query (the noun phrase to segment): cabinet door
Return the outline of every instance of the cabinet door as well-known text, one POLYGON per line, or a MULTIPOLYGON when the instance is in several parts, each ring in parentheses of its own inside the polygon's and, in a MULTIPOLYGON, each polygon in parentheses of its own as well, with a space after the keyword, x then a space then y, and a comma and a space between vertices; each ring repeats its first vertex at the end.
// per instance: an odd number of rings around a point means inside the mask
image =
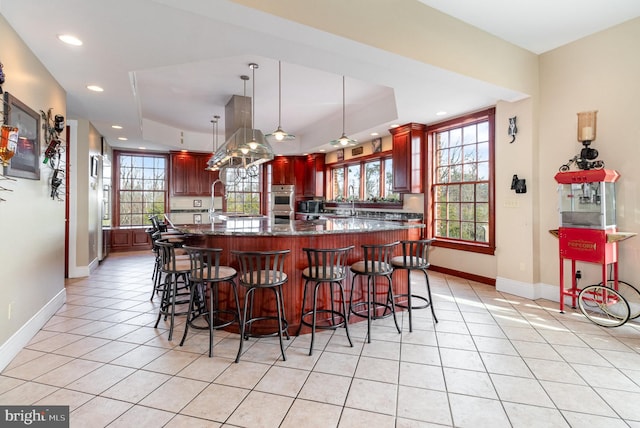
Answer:
POLYGON ((272 175, 272 184, 277 185, 290 185, 295 184, 294 157, 278 156, 273 160, 272 175))
POLYGON ((198 178, 196 164, 196 158, 188 153, 175 153, 171 155, 171 185, 172 195, 177 196, 190 196, 198 193, 198 178))
POLYGON ((406 125, 396 128, 390 130, 392 135, 393 149, 392 155, 393 165, 393 191, 401 193, 422 193, 423 189, 423 178, 422 153, 424 149, 424 136, 426 127, 423 124, 411 123, 406 125))
POLYGON ((410 151, 411 147, 410 134, 409 132, 403 132, 393 136, 392 158, 393 166, 393 188, 394 192, 405 193, 410 193, 410 182, 411 158, 410 151))

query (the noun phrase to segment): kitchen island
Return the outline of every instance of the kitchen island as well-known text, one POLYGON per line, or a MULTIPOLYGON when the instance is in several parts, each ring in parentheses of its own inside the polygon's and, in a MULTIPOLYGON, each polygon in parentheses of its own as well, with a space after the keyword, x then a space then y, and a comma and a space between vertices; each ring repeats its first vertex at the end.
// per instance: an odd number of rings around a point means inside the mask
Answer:
MULTIPOLYGON (((191 245, 223 249, 220 263, 237 268, 237 262, 231 250, 254 251, 280 250, 287 249, 291 251, 285 262, 285 272, 288 276, 288 282, 283 288, 286 317, 289 323, 289 334, 295 334, 298 328, 302 311, 303 281, 301 274, 308 262, 302 248, 334 248, 354 246, 349 258, 349 264, 363 258, 361 244, 382 244, 408 239, 420 239, 424 225, 416 222, 389 222, 356 217, 303 221, 293 221, 283 224, 276 223, 270 217, 235 217, 222 220, 216 219, 213 224, 183 225, 174 224, 174 228, 188 235, 186 242, 191 245)), ((275 314, 275 302, 272 293, 264 293, 264 300, 260 302, 262 314, 271 316, 275 314)), ((396 293, 406 292, 407 272, 399 272, 394 275, 394 289, 396 293)), ((231 294, 222 294, 219 296, 221 307, 233 307, 234 303, 231 294)), ((329 305, 332 298, 339 303, 339 295, 332 296, 324 295, 318 309, 329 305)), ((351 281, 350 275, 345 284, 345 291, 349 300, 351 281)), ((241 300, 244 295, 244 290, 240 286, 239 291, 241 300)), ((398 245, 395 255, 399 255, 402 249, 398 245)), ((351 321, 361 321, 359 317, 351 317, 351 321)), ((360 301, 362 296, 356 295, 354 301, 360 301)), ((270 330, 271 325, 262 327, 270 330)), ((227 292, 221 287, 220 293, 227 292)))

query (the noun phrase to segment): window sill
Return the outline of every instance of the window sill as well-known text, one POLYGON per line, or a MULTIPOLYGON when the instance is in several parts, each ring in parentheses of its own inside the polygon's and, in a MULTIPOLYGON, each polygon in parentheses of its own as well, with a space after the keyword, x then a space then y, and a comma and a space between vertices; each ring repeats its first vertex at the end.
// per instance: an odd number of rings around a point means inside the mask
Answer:
POLYGON ((436 247, 447 248, 456 250, 465 251, 483 254, 491 255, 495 255, 495 247, 488 244, 481 244, 468 242, 447 240, 440 238, 436 238, 432 245, 436 247))

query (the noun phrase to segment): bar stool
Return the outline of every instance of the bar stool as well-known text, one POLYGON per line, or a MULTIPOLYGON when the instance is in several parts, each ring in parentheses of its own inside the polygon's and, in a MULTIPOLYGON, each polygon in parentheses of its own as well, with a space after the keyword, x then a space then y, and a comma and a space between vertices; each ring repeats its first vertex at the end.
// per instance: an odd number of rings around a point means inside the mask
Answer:
POLYGON ((214 329, 219 329, 229 326, 235 322, 240 323, 240 307, 236 283, 237 271, 230 266, 220 266, 220 257, 223 250, 219 248, 203 248, 187 246, 182 247, 188 254, 190 262, 190 270, 188 277, 191 290, 189 308, 183 336, 179 346, 183 346, 190 326, 197 329, 204 328, 193 324, 198 317, 204 317, 209 328, 209 358, 213 353, 213 339, 214 329), (228 284, 236 304, 236 310, 224 309, 219 309, 219 286, 222 282, 228 284), (209 293, 209 307, 206 309, 206 291, 208 287, 209 293), (222 315, 228 315, 224 319, 222 315))
POLYGON ((343 284, 348 274, 347 259, 350 252, 355 246, 344 247, 346 248, 328 249, 302 248, 307 257, 308 265, 302 272, 302 276, 305 280, 302 304, 302 312, 298 334, 299 334, 303 324, 311 328, 311 341, 309 355, 312 355, 316 329, 335 329, 344 326, 349 343, 352 348, 353 346, 348 327, 348 314, 343 284), (327 285, 330 299, 330 308, 318 309, 318 290, 322 284, 327 285), (313 291, 312 309, 305 309, 305 304, 307 300, 308 287, 309 283, 315 283, 313 291), (335 305, 334 292, 334 284, 339 289, 341 309, 337 309, 335 305), (331 315, 322 319, 318 325, 318 314, 331 315), (304 320, 311 317, 311 321, 304 320))
POLYGON ((367 318, 367 342, 371 343, 371 321, 377 319, 384 318, 392 315, 399 334, 401 331, 396 318, 393 290, 392 287, 392 277, 393 269, 390 263, 392 253, 398 242, 388 243, 389 244, 362 245, 364 259, 351 265, 350 269, 353 274, 350 299, 350 314, 364 318, 367 318), (354 286, 357 276, 366 276, 366 301, 359 302, 354 304, 353 300, 354 286), (377 301, 376 282, 376 278, 386 278, 388 283, 386 294, 386 301, 377 301), (357 307, 365 306, 364 311, 357 311, 357 307), (382 308, 384 309, 381 315, 379 313, 382 308))
POLYGON ((188 259, 178 258, 175 253, 176 249, 172 243, 158 240, 157 243, 161 257, 162 264, 160 270, 165 276, 162 291, 160 306, 157 320, 154 327, 157 328, 161 318, 164 314, 164 318, 170 317, 169 339, 171 342, 174 325, 175 315, 185 315, 187 312, 176 313, 176 305, 187 304, 190 296, 188 274, 190 271, 190 263, 188 259))
POLYGON ((409 317, 409 331, 412 332, 412 309, 423 309, 429 307, 431 308, 432 315, 436 323, 438 322, 434 310, 427 270, 430 266, 428 258, 430 246, 434 240, 430 239, 428 240, 405 240, 401 241, 403 255, 394 257, 390 260, 394 270, 407 270, 407 293, 396 295, 396 299, 406 299, 406 303, 396 303, 396 306, 407 309, 409 317), (412 294, 411 289, 411 277, 410 275, 412 270, 419 270, 423 272, 426 280, 427 297, 412 294), (416 306, 412 304, 412 299, 418 299, 424 303, 416 306))
POLYGON ((185 251, 181 249, 183 242, 182 237, 168 237, 162 238, 160 232, 155 232, 151 234, 152 250, 155 255, 154 268, 152 276, 153 284, 152 292, 150 300, 153 300, 155 294, 159 294, 162 292, 164 285, 162 282, 162 265, 163 265, 161 252, 157 244, 160 242, 171 243, 175 249, 174 253, 176 260, 188 260, 188 256, 185 251))
POLYGON ((289 341, 288 324, 285 314, 282 289, 282 285, 289 280, 283 269, 286 256, 290 253, 289 249, 276 251, 246 251, 232 250, 231 253, 235 255, 239 264, 239 284, 247 288, 244 299, 243 316, 240 323, 240 343, 236 361, 238 362, 242 353, 243 343, 249 337, 266 337, 278 335, 282 357, 286 362, 286 357, 282 337, 284 333, 289 341), (253 311, 254 292, 261 289, 270 290, 274 293, 276 304, 276 316, 264 315, 254 316, 253 311), (277 329, 274 333, 262 334, 252 334, 251 330, 254 323, 267 320, 277 320, 277 329))

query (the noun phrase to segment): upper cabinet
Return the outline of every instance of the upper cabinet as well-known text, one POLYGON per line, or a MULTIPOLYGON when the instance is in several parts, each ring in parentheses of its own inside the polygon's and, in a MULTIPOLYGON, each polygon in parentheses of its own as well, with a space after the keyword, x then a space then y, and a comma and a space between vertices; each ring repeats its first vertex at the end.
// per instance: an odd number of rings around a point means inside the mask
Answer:
POLYGON ((295 157, 283 156, 276 156, 272 162, 272 185, 296 185, 295 168, 295 157))
POLYGON ((399 127, 390 129, 392 137, 393 184, 393 188, 394 192, 403 193, 423 193, 423 168, 421 154, 424 149, 425 132, 426 128, 425 124, 410 123, 399 127))
POLYGON ((304 168, 302 176, 303 180, 303 197, 320 197, 324 196, 324 178, 325 156, 324 154, 313 154, 307 156, 304 160, 304 168))
POLYGON ((170 152, 171 189, 171 196, 211 196, 211 185, 216 178, 217 174, 206 170, 208 158, 212 157, 210 153, 170 152))

